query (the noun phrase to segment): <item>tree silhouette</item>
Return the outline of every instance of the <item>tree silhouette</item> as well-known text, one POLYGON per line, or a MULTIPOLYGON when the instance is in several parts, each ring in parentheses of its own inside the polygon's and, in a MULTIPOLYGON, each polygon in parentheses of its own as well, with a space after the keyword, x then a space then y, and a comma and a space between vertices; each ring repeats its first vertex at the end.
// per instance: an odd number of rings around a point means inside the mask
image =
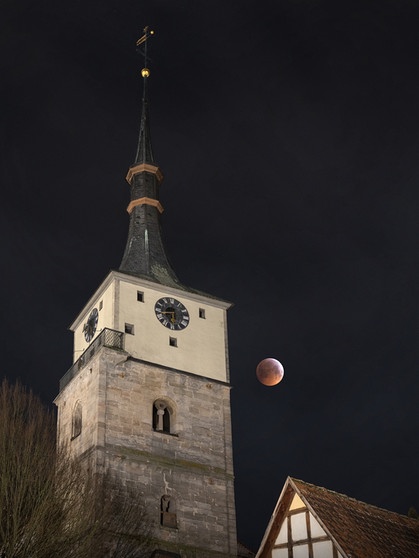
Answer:
POLYGON ((56 448, 55 417, 41 402, 39 398, 19 383, 12 385, 4 379, 0 386, 0 558, 95 558, 140 558, 150 555, 150 530, 146 511, 140 494, 133 488, 126 488, 117 478, 113 478, 108 474, 94 475, 82 464, 68 456, 66 448, 56 448))

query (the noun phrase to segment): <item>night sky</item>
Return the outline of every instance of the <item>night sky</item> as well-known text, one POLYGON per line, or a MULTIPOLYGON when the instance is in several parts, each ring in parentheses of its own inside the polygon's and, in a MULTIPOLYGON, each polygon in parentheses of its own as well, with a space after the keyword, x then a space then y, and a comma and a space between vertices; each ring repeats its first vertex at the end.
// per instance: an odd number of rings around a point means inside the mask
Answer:
POLYGON ((107 0, 95 1, 3 0, 0 8, 1 196, 0 212, 2 376, 21 379, 49 404, 58 393, 58 380, 72 364, 72 336, 67 328, 109 271, 119 267, 127 237, 129 189, 124 176, 134 159, 139 128, 142 61, 134 47, 146 24, 156 31, 149 45, 151 123, 155 158, 165 176, 160 193, 167 251, 179 278, 185 284, 235 303, 228 313, 238 538, 249 547, 257 549, 287 474, 405 515, 411 505, 419 509, 417 464, 419 259, 418 255, 419 111, 419 5, 416 0, 338 1, 297 0, 238 2, 107 0), (265 357, 275 357, 285 365, 285 380, 273 389, 260 385, 254 376, 257 363, 265 357))

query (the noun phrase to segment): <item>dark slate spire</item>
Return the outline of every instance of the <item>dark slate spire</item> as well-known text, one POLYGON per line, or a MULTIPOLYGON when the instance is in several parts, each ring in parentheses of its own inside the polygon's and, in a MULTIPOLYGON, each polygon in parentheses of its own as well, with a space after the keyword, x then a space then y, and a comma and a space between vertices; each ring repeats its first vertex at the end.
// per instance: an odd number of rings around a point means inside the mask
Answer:
POLYGON ((149 76, 149 71, 145 67, 142 72, 147 74, 143 76, 143 87, 142 110, 138 145, 135 160, 135 164, 142 163, 154 163, 154 159, 152 147, 150 128, 150 123, 147 94, 147 80, 149 76))
POLYGON ((131 200, 127 210, 130 215, 130 222, 127 242, 123 258, 120 267, 120 271, 169 286, 182 287, 170 265, 165 252, 160 225, 160 214, 164 211, 159 201, 159 189, 163 176, 158 166, 155 165, 151 141, 147 92, 147 83, 150 73, 147 67, 147 39, 154 33, 145 27, 143 37, 137 41, 137 46, 144 43, 145 66, 142 71, 143 85, 142 111, 138 146, 134 164, 130 167, 126 178, 131 187, 131 200))

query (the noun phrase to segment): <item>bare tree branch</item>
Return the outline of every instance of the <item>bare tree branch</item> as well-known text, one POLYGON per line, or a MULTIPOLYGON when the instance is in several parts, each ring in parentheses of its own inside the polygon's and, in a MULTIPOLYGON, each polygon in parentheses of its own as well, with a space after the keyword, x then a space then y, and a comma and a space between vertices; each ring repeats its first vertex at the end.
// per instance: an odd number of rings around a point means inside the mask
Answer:
POLYGON ((11 385, 4 379, 0 386, 0 558, 86 558, 141 558, 149 555, 150 549, 149 523, 142 499, 135 489, 123 486, 120 480, 107 474, 94 476, 76 460, 69 458, 66 448, 57 449, 55 442, 55 416, 44 407, 38 398, 20 384, 11 385))

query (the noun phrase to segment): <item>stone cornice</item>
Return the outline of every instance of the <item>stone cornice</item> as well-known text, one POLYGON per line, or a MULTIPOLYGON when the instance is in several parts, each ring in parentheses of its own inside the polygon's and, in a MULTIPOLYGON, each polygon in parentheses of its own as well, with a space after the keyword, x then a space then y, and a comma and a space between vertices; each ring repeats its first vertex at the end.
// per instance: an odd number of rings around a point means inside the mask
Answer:
POLYGON ((127 181, 131 186, 133 178, 135 175, 143 172, 147 172, 156 176, 157 180, 161 183, 163 179, 163 175, 159 168, 159 167, 146 163, 142 163, 137 165, 130 167, 126 176, 127 181))
POLYGON ((135 207, 139 205, 150 205, 156 207, 160 213, 163 213, 164 209, 160 202, 158 200, 146 197, 142 197, 131 201, 127 208, 127 211, 130 215, 134 207, 135 207))

